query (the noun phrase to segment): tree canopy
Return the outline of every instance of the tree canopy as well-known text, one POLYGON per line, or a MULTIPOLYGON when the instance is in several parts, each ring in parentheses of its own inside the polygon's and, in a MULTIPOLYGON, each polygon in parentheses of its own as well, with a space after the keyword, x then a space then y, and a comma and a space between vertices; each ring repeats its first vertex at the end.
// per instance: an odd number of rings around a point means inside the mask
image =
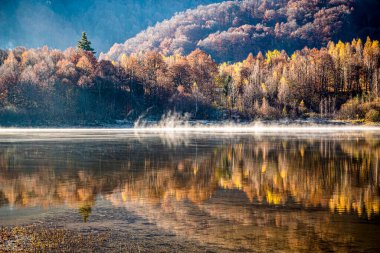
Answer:
POLYGON ((33 123, 37 120, 46 120, 55 122, 80 121, 105 121, 128 118, 132 120, 149 112, 151 116, 159 118, 168 111, 188 113, 197 119, 226 119, 237 118, 244 119, 315 118, 354 119, 372 121, 380 121, 380 49, 379 42, 368 38, 365 42, 358 38, 350 42, 329 42, 326 48, 316 49, 305 48, 289 55, 283 50, 272 50, 264 53, 250 54, 243 61, 232 63, 218 63, 208 54, 199 48, 187 55, 175 54, 167 56, 155 51, 129 55, 123 54, 119 61, 97 60, 92 52, 80 49, 50 50, 46 47, 38 49, 17 48, 13 50, 0 51, 0 123, 20 121, 33 123))

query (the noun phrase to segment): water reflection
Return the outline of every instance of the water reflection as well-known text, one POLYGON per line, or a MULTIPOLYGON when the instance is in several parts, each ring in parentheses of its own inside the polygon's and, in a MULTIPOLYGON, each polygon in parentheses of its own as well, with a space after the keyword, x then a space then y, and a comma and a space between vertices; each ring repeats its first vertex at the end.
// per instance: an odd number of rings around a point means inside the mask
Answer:
POLYGON ((56 141, 52 142, 4 142, 0 145, 0 211, 5 208, 21 209, 36 206, 46 208, 61 206, 77 209, 85 222, 91 219, 91 211, 99 196, 107 200, 115 207, 123 207, 177 234, 193 237, 197 240, 247 248, 259 245, 266 249, 268 238, 287 241, 286 245, 297 245, 303 249, 318 250, 332 249, 328 244, 330 235, 335 235, 335 241, 344 244, 351 243, 356 233, 366 231, 365 227, 358 229, 350 224, 352 220, 360 219, 370 223, 378 218, 380 203, 379 165, 380 139, 378 135, 367 133, 340 135, 328 135, 290 137, 271 135, 223 135, 218 137, 206 135, 176 138, 163 136, 133 135, 118 139, 56 141), (256 234, 258 226, 266 235, 262 238, 256 234), (331 219, 344 219, 337 226, 331 219), (337 235, 341 229, 349 232, 337 235), (304 245, 305 239, 310 245, 304 245))

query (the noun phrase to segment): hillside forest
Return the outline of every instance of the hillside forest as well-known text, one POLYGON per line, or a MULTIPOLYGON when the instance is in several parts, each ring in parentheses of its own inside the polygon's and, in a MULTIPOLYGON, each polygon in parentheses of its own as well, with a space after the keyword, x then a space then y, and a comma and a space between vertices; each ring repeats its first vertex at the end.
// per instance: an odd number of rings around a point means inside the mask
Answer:
POLYGON ((168 55, 178 54, 187 55, 198 48, 211 55, 216 62, 221 63, 227 61, 235 62, 244 60, 250 52, 256 55, 261 52, 277 49, 284 50, 290 55, 296 50, 301 50, 306 46, 310 48, 317 48, 326 47, 329 41, 350 41, 356 37, 365 40, 367 36, 379 40, 380 36, 380 19, 378 14, 380 10, 380 2, 375 0, 242 0, 240 1, 228 1, 202 6, 178 13, 171 18, 158 23, 154 26, 149 27, 121 44, 116 43, 107 53, 101 55, 101 59, 119 60, 122 55, 153 50, 168 55))
POLYGON ((326 47, 319 49, 304 48, 289 55, 284 51, 274 50, 256 54, 249 54, 244 61, 229 63, 216 63, 211 56, 198 48, 187 55, 174 54, 166 56, 156 51, 150 51, 128 55, 123 54, 118 61, 98 60, 92 52, 71 48, 61 51, 47 48, 33 49, 18 48, 0 51, 0 116, 2 125, 69 124, 84 124, 100 122, 113 122, 117 120, 135 120, 140 117, 157 118, 169 111, 190 114, 192 119, 221 120, 234 120, 318 118, 366 121, 375 122, 380 121, 380 46, 378 41, 369 38, 365 41, 356 38, 351 42, 329 42, 326 47))

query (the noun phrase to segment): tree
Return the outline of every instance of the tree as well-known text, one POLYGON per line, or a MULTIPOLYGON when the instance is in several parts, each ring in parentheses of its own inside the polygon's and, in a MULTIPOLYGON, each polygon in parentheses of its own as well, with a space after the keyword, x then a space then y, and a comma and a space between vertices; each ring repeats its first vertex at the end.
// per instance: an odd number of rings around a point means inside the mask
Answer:
POLYGON ((289 99, 290 91, 288 82, 285 77, 281 77, 280 82, 278 89, 278 98, 279 102, 285 105, 286 105, 289 99))
POLYGON ((91 42, 88 40, 86 32, 82 32, 82 36, 80 40, 78 42, 77 47, 78 49, 82 49, 82 50, 90 52, 94 54, 95 54, 95 52, 93 48, 91 46, 91 42))
POLYGON ((191 75, 194 80, 198 85, 200 93, 202 93, 209 101, 209 102, 213 100, 213 94, 215 94, 214 89, 214 79, 218 72, 218 68, 216 63, 213 60, 210 55, 206 54, 203 50, 197 49, 192 52, 186 57, 190 68, 191 75))

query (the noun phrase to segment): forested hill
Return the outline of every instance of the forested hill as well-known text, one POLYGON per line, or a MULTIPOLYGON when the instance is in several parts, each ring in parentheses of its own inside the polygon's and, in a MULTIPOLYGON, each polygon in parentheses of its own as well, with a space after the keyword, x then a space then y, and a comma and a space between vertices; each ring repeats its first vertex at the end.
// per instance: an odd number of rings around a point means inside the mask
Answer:
POLYGON ((380 4, 375 0, 247 0, 240 1, 227 1, 220 3, 201 6, 195 9, 180 13, 171 18, 145 30, 122 44, 115 44, 107 54, 102 54, 100 58, 117 60, 124 54, 129 54, 144 51, 154 50, 168 55, 178 53, 185 55, 197 48, 201 49, 210 54, 217 62, 232 61, 239 61, 245 58, 250 53, 256 54, 260 51, 264 52, 268 50, 283 49, 290 53, 305 46, 316 47, 326 46, 328 41, 332 40, 336 41, 340 39, 349 40, 358 36, 364 38, 370 36, 375 39, 379 39, 379 18, 380 4))
POLYGON ((177 12, 203 5, 224 1, 221 0, 106 0, 0 0, 0 48, 13 48, 19 46, 24 46, 28 48, 38 48, 46 45, 52 48, 63 50, 69 47, 75 46, 76 41, 73 38, 79 37, 82 31, 86 31, 89 35, 97 52, 106 51, 116 42, 122 42, 132 37, 147 27, 172 16, 177 12))

